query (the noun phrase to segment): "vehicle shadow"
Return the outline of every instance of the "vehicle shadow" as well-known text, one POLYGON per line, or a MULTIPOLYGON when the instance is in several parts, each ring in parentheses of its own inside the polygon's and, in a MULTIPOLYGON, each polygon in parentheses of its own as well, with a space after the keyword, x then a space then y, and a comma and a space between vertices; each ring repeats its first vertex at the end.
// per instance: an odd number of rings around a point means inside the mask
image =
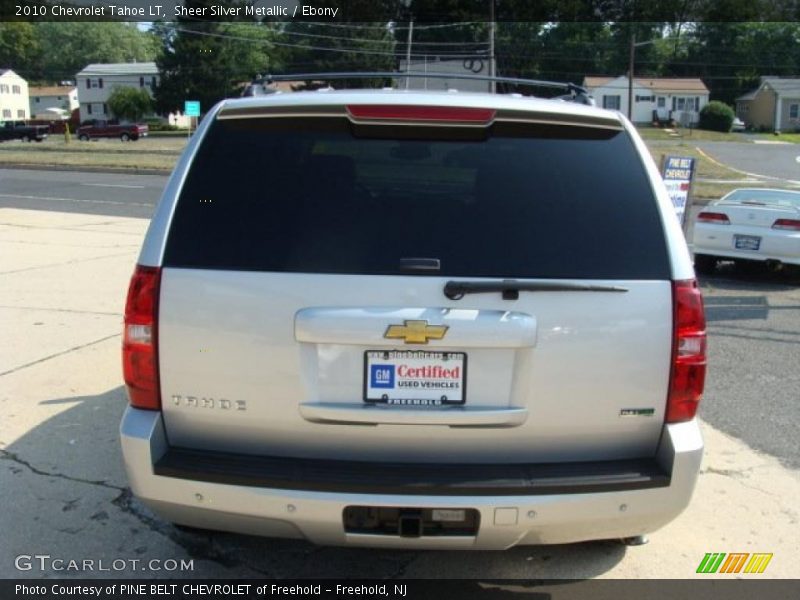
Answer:
POLYGON ((800 268, 784 268, 776 271, 772 271, 758 264, 737 264, 729 261, 719 263, 713 274, 698 275, 701 286, 721 290, 764 291, 782 291, 800 286, 800 268))
POLYGON ((118 425, 127 401, 122 386, 98 395, 42 399, 36 410, 59 411, 5 446, 0 441, 0 491, 0 495, 12 509, 0 515, 0 529, 7 533, 0 562, 13 565, 13 556, 40 552, 68 559, 84 558, 90 548, 95 558, 107 560, 162 557, 195 559, 192 573, 157 574, 133 570, 107 573, 21 572, 0 568, 0 577, 70 576, 151 578, 155 576, 309 578, 391 578, 582 579, 597 577, 613 568, 625 557, 626 546, 614 541, 535 547, 519 547, 500 552, 400 551, 316 546, 305 541, 265 538, 219 532, 184 531, 159 518, 131 495, 124 473, 118 437, 118 425))

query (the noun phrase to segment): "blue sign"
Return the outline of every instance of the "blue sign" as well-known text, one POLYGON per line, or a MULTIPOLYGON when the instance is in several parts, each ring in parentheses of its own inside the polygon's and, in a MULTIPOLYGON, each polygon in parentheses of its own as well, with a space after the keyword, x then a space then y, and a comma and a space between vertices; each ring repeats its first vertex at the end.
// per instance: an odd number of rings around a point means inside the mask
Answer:
POLYGON ((185 116, 194 117, 200 117, 200 101, 185 101, 184 114, 185 116))
POLYGON ((376 388, 394 388, 395 372, 395 365, 386 365, 374 364, 370 366, 370 371, 371 387, 376 388))

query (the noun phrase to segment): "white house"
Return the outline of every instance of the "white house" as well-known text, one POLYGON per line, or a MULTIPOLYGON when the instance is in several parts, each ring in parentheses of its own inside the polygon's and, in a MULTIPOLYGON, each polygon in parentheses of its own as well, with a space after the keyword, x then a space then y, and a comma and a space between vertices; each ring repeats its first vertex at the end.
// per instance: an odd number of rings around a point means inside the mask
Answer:
POLYGON ((136 87, 145 89, 152 95, 154 88, 159 81, 157 68, 155 62, 146 62, 138 63, 125 63, 90 64, 77 74, 76 78, 81 122, 92 119, 108 119, 112 117, 107 104, 108 99, 114 87, 119 86, 136 87))
POLYGON ((0 121, 11 120, 24 120, 29 118, 29 104, 28 85, 27 81, 9 69, 0 69, 0 121))
MULTIPOLYGON (((695 125, 699 120, 699 111, 709 102, 709 90, 699 78, 641 78, 635 77, 633 81, 633 108, 630 119, 635 123, 649 123, 654 121, 654 110, 662 120, 671 119, 683 125, 695 125)), ((594 98, 598 106, 628 114, 629 79, 625 76, 615 77, 585 77, 583 84, 594 98)))
POLYGON ((33 117, 46 114, 49 109, 62 109, 67 117, 70 115, 73 110, 79 106, 77 88, 74 86, 48 86, 44 87, 30 86, 29 91, 30 115, 33 117))

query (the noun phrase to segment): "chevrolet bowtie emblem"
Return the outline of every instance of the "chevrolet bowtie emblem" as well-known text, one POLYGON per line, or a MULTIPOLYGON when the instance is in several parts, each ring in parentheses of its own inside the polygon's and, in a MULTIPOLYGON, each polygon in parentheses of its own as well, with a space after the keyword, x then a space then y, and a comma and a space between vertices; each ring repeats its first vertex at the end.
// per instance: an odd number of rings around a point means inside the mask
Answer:
POLYGON ((405 320, 403 325, 390 325, 384 334, 384 337, 390 339, 403 339, 406 344, 427 344, 429 339, 439 340, 443 338, 449 326, 437 325, 428 325, 428 321, 424 320, 405 320))

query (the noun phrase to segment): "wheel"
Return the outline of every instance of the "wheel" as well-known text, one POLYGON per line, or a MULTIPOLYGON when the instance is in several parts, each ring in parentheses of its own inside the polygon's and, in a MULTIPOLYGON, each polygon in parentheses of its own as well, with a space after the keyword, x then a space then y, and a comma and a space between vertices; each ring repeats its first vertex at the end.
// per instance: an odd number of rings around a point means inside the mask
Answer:
POLYGON ((82 134, 80 135, 79 136, 79 140, 82 141, 89 141, 90 137, 86 134, 82 134))
POLYGON ((121 141, 126 142, 130 140, 130 135, 127 133, 122 133, 120 137, 121 141))
POLYGON ((139 137, 138 135, 134 135, 132 136, 131 137, 131 141, 136 141, 140 138, 139 137))
POLYGON ((40 137, 39 137, 34 140, 38 143, 44 142, 44 138, 40 137))
POLYGON ((698 273, 705 274, 713 273, 716 266, 717 260, 714 256, 699 254, 694 255, 694 261, 695 269, 698 273))
POLYGON ((24 135, 21 139, 21 141, 25 142, 29 142, 31 141, 29 136, 28 135, 24 135))

